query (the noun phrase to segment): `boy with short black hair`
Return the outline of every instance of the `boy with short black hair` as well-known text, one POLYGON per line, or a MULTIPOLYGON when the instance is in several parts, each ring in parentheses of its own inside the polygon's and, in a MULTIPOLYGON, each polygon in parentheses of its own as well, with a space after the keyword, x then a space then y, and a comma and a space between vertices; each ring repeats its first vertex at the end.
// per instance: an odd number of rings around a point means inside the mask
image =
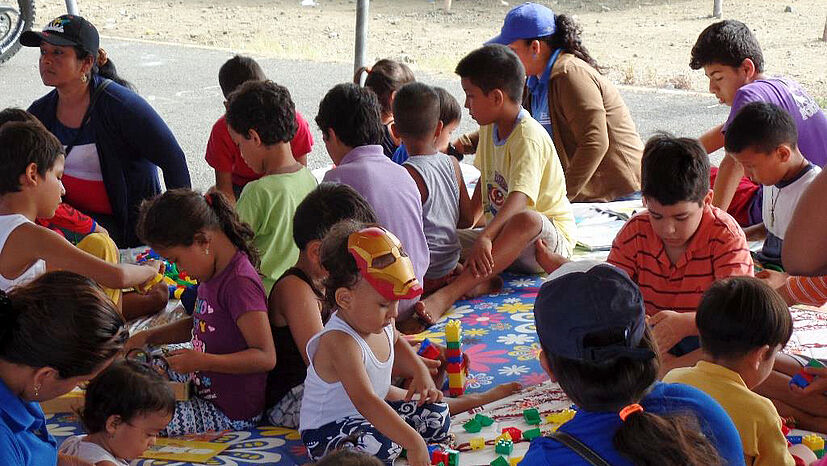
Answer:
MULTIPOLYGON (((325 95, 320 104, 316 122, 321 130, 327 151, 335 165, 324 177, 324 181, 347 184, 352 187, 368 201, 375 211, 380 224, 400 239, 411 260, 417 280, 421 283, 429 264, 429 252, 423 229, 421 198, 417 186, 406 170, 389 159, 384 153, 381 145, 383 132, 380 116, 380 107, 375 92, 352 83, 336 85, 325 95)), ((399 301, 397 322, 401 329, 411 315, 413 305, 419 298, 399 301)))
MULTIPOLYGON (((692 49, 690 67, 695 70, 703 68, 710 82, 710 90, 724 104, 732 107, 726 122, 707 131, 700 139, 707 152, 711 153, 724 146, 724 136, 739 110, 748 103, 758 101, 773 103, 781 107, 793 117, 798 131, 798 145, 805 158, 821 168, 827 161, 827 119, 816 101, 795 81, 782 77, 769 77, 764 75, 764 59, 759 43, 748 26, 738 20, 724 20, 710 25, 701 33, 692 49)), ((762 211, 760 194, 757 186, 743 178, 743 168, 727 154, 722 161, 714 183, 713 205, 727 210, 744 226, 760 223, 762 211)))
POLYGON ((502 45, 487 45, 470 53, 459 62, 455 71, 460 76, 471 116, 481 125, 475 166, 480 169, 481 176, 471 201, 475 219, 484 214, 486 226, 464 232, 460 239, 472 244, 463 272, 452 282, 417 304, 417 314, 425 326, 436 322, 455 301, 482 283, 487 281, 506 269, 526 273, 538 273, 543 270, 535 259, 535 242, 540 239, 555 253, 568 257, 573 250, 575 226, 572 210, 566 195, 565 181, 561 164, 548 133, 521 105, 525 74, 522 63, 514 52, 502 45))
POLYGON ((397 92, 393 104, 394 119, 395 123, 392 129, 394 136, 402 140, 410 157, 403 165, 415 182, 420 193, 423 210, 423 225, 430 255, 430 264, 424 278, 423 288, 427 294, 445 285, 458 274, 462 267, 458 265, 461 249, 457 228, 470 228, 474 221, 471 203, 457 159, 440 152, 437 148, 437 141, 441 138, 444 127, 440 117, 441 110, 440 99, 436 90, 425 84, 416 82, 405 85, 397 92))
POLYGON ((664 382, 691 385, 705 392, 717 401, 729 414, 740 434, 747 465, 794 465, 795 461, 787 449, 787 440, 782 432, 781 419, 772 401, 750 390, 763 382, 771 372, 779 351, 786 345, 792 335, 793 323, 786 305, 778 294, 759 280, 749 277, 732 277, 714 283, 705 293, 698 308, 696 320, 704 356, 694 367, 674 369, 664 377, 664 382))
MULTIPOLYGON (((241 157, 238 148, 233 142, 227 130, 226 116, 222 115, 213 126, 207 145, 205 158, 208 164, 215 169, 216 179, 215 188, 225 194, 232 203, 236 201, 245 185, 261 176, 247 166, 241 157)), ((224 104, 226 108, 230 94, 248 80, 262 81, 266 79, 265 73, 255 60, 247 56, 236 55, 223 64, 219 71, 219 84, 225 99, 224 104)), ((295 117, 297 125, 296 135, 290 140, 291 152, 297 161, 305 165, 307 154, 312 150, 313 140, 307 121, 296 110, 295 117)))
POLYGON ((294 104, 287 89, 270 81, 248 81, 230 95, 226 115, 229 133, 247 166, 263 177, 247 184, 238 199, 237 208, 240 219, 250 225, 255 234, 254 242, 261 255, 260 271, 265 289, 269 293, 274 283, 298 258, 299 252, 292 240, 292 217, 298 205, 317 184, 316 179, 308 169, 294 158, 291 152, 290 142, 295 136, 297 129, 294 104))

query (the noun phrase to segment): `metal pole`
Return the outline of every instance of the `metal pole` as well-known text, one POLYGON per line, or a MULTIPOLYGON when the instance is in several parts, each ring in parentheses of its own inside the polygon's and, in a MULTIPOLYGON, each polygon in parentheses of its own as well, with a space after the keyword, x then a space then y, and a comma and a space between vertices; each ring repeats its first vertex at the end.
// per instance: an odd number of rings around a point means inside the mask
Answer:
POLYGON ((79 16, 79 8, 78 8, 76 0, 65 0, 67 11, 69 14, 79 16))
POLYGON ((713 9, 713 17, 717 19, 723 18, 722 17, 722 1, 724 0, 714 0, 713 9))
MULTIPOLYGON (((357 11, 355 35, 355 46, 354 69, 354 73, 366 64, 366 48, 367 38, 368 20, 369 0, 357 0, 357 11)), ((360 85, 364 81, 363 77, 359 77, 360 85)))

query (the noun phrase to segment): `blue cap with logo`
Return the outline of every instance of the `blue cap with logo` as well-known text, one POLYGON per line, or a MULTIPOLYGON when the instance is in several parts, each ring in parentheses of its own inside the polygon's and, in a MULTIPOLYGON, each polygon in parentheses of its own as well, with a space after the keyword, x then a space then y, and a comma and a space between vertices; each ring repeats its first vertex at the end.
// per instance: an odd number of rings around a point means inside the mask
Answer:
POLYGON ((534 309, 536 328, 541 343, 546 350, 554 355, 581 361, 596 363, 622 357, 645 361, 656 356, 650 349, 639 347, 646 328, 644 302, 638 287, 623 270, 603 262, 589 261, 567 262, 550 275, 549 279, 539 290, 534 309))
POLYGON ((519 39, 531 39, 553 35, 556 30, 556 19, 552 10, 545 6, 529 2, 512 8, 506 15, 500 34, 486 42, 486 44, 495 44, 508 45, 519 39))

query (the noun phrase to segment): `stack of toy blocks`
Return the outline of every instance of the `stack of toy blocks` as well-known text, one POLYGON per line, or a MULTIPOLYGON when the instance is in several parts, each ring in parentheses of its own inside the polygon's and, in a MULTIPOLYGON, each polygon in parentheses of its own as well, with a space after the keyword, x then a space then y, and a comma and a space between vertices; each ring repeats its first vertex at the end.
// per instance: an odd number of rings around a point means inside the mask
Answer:
POLYGON ((447 348, 446 351, 446 372, 448 376, 449 386, 449 395, 454 397, 463 395, 466 378, 465 368, 463 366, 463 358, 461 348, 462 337, 460 320, 451 320, 446 326, 445 331, 447 348))
POLYGON ((823 458, 825 451, 825 442, 823 438, 818 435, 813 434, 803 436, 802 443, 809 448, 815 453, 818 458, 823 458))
MULTIPOLYGON (((801 371, 792 377, 789 383, 792 386, 797 386, 803 389, 807 387, 816 377, 806 372, 802 369, 801 371)), ((815 359, 811 359, 807 365, 807 367, 823 368, 825 366, 815 359)))

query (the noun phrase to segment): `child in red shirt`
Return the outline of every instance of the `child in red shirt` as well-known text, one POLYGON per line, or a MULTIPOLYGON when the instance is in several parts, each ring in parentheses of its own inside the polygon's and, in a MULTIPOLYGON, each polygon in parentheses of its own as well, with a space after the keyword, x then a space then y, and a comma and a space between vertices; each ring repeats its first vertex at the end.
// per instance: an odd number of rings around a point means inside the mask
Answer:
MULTIPOLYGON (((213 126, 207 146, 205 158, 208 164, 215 169, 216 177, 215 189, 224 193, 234 204, 246 183, 260 178, 261 174, 256 174, 242 159, 238 148, 232 140, 228 131, 225 117, 223 114, 213 126)), ((266 76, 258 63, 251 58, 237 55, 223 64, 219 71, 219 83, 225 99, 240 85, 249 80, 265 80, 266 76)), ((290 143, 293 156, 301 164, 306 165, 306 156, 311 150, 314 141, 307 122, 297 110, 296 121, 299 126, 295 136, 290 143)))

